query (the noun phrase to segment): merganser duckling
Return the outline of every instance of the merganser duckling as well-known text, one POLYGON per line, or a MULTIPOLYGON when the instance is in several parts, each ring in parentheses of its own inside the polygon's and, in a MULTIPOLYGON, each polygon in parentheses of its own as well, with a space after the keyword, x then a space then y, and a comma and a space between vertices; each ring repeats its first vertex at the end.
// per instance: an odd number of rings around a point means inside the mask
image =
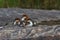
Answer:
POLYGON ((14 25, 20 25, 20 19, 19 18, 15 18, 14 25))
POLYGON ((21 21, 23 25, 24 26, 25 26, 27 18, 28 19, 29 19, 28 15, 24 14, 23 13, 21 21))
POLYGON ((33 26, 34 23, 33 22, 31 19, 27 19, 25 25, 28 26, 33 26))
POLYGON ((26 21, 24 20, 29 19, 28 15, 24 14, 23 13, 21 21, 26 21))

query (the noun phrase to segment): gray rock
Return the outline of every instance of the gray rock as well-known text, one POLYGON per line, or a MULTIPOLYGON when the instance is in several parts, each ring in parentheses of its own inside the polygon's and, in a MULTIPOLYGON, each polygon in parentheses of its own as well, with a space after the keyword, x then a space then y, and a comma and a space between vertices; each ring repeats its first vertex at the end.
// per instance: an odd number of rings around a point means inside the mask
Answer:
POLYGON ((37 21, 37 23, 39 23, 44 20, 48 20, 46 21, 52 20, 56 20, 60 19, 60 11, 54 10, 55 11, 51 10, 43 10, 31 9, 27 9, 13 8, 7 8, 9 9, 4 8, 0 8, 0 27, 3 27, 1 28, 0 29, 0 39, 3 40, 11 40, 9 39, 13 40, 11 39, 17 39, 22 38, 20 39, 32 38, 36 38, 42 36, 47 36, 60 35, 60 25, 55 25, 51 26, 45 25, 41 25, 30 27, 25 27, 15 26, 14 27, 13 22, 16 17, 21 18, 22 14, 25 13, 28 15, 29 15, 29 16, 33 21, 37 21))

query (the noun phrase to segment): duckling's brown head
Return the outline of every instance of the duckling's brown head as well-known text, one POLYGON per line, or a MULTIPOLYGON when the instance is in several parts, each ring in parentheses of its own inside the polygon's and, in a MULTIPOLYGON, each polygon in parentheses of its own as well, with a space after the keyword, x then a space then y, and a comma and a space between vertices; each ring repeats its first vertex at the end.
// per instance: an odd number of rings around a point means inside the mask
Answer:
POLYGON ((19 18, 15 18, 15 21, 18 22, 21 20, 19 18))
POLYGON ((21 15, 24 17, 28 17, 29 16, 25 14, 21 15))
POLYGON ((29 19, 29 16, 25 14, 24 15, 23 13, 22 18, 25 20, 29 19))

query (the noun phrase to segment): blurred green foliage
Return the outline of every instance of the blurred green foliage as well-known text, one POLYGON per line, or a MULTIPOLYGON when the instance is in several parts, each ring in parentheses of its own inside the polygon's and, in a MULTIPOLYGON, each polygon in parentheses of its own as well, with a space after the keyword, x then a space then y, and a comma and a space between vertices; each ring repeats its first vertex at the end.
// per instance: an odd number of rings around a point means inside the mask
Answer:
POLYGON ((17 8, 15 7, 22 8, 26 8, 39 9, 51 9, 49 10, 54 9, 58 9, 59 11, 60 7, 60 0, 0 0, 0 8, 17 8))

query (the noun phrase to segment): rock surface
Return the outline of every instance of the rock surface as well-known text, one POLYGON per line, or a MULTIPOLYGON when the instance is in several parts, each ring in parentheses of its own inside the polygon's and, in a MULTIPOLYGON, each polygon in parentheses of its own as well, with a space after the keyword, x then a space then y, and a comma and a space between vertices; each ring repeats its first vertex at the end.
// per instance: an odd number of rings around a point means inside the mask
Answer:
MULTIPOLYGON (((60 25, 52 25, 52 26, 48 26, 48 25, 37 25, 37 26, 33 26, 33 27, 21 27, 16 25, 16 26, 13 25, 13 22, 16 17, 21 18, 22 14, 26 13, 27 15, 29 15, 29 17, 34 21, 37 21, 39 24, 41 21, 58 20, 60 19, 60 11, 57 10, 37 10, 37 9, 21 9, 21 8, 8 8, 7 10, 6 8, 0 8, 0 40, 12 40, 15 39, 16 40, 16 39, 24 39, 25 40, 25 39, 27 40, 31 38, 37 38, 32 40, 38 40, 39 39, 39 36, 41 38, 40 36, 42 36, 42 38, 50 36, 54 37, 54 35, 60 35, 60 25)), ((56 40, 54 39, 54 40, 56 40)), ((51 37, 50 37, 51 38, 51 37)), ((60 39, 60 38, 59 38, 60 39)), ((41 40, 41 39, 40 40, 41 40)), ((43 40, 43 39, 42 39, 43 40)), ((47 39, 48 40, 48 39, 47 39)))

